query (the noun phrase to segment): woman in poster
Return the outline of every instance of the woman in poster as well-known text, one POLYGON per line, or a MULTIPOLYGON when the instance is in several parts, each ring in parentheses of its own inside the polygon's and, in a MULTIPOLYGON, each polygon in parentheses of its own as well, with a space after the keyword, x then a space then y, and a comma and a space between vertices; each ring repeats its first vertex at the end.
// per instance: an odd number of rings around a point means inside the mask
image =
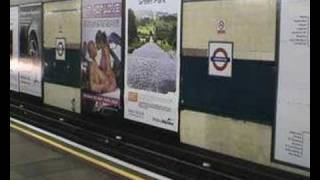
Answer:
POLYGON ((96 35, 96 44, 92 41, 91 40, 88 44, 88 54, 91 60, 90 71, 90 79, 89 77, 91 91, 98 93, 103 93, 112 92, 116 90, 117 88, 116 78, 111 66, 110 50, 108 41, 105 32, 98 31, 96 35))

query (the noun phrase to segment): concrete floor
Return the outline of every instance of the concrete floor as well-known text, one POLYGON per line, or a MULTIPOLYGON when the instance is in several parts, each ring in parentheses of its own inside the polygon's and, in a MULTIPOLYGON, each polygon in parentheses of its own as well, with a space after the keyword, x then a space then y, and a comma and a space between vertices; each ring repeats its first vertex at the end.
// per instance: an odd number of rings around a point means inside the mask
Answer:
POLYGON ((90 164, 69 155, 65 153, 57 151, 57 150, 41 143, 26 136, 20 133, 13 129, 10 129, 10 179, 13 180, 112 180, 119 180, 126 179, 112 173, 95 167, 90 164))

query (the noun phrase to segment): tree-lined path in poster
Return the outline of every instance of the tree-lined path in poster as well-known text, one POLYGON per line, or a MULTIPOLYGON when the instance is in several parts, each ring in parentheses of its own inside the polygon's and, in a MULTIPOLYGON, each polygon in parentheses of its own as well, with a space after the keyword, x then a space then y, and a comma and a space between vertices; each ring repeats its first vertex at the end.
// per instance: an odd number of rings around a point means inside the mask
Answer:
POLYGON ((176 73, 177 63, 174 57, 172 57, 166 52, 160 48, 157 44, 152 41, 150 41, 134 51, 132 54, 128 54, 128 85, 132 88, 143 90, 156 92, 165 94, 169 92, 174 92, 176 88, 176 73))

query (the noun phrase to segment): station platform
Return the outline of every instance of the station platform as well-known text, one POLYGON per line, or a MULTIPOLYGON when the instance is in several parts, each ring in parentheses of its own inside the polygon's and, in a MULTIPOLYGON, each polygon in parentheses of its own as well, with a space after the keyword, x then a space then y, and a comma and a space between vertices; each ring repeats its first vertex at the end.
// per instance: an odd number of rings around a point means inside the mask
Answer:
POLYGON ((93 165, 62 152, 54 148, 39 142, 18 131, 11 128, 10 131, 10 180, 59 180, 63 179, 74 180, 123 180, 127 178, 107 170, 93 166, 93 165))
POLYGON ((64 179, 73 180, 119 180, 134 179, 138 180, 147 179, 155 179, 154 177, 148 176, 129 169, 127 167, 111 162, 101 161, 79 151, 73 150, 60 143, 60 144, 44 136, 39 135, 37 133, 13 124, 10 124, 10 180, 60 180, 64 179))

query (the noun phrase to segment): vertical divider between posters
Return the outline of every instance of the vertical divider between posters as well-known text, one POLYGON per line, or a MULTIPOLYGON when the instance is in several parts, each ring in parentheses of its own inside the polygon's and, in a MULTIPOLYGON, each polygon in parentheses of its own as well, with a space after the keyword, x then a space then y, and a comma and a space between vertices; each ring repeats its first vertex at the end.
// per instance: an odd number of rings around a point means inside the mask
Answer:
POLYGON ((124 120, 124 109, 125 105, 124 100, 124 96, 125 76, 125 65, 126 61, 125 56, 126 49, 125 45, 126 37, 126 28, 126 0, 122 0, 122 10, 121 14, 122 18, 121 25, 121 37, 122 35, 121 44, 122 44, 121 55, 122 63, 123 61, 121 68, 122 73, 121 74, 121 80, 120 97, 120 102, 121 106, 118 113, 119 119, 124 120))
MULTIPOLYGON (((18 27, 17 25, 18 31, 18 55, 17 54, 18 63, 17 63, 19 66, 20 62, 20 38, 19 39, 20 33, 20 21, 19 23, 20 19, 20 5, 18 5, 14 6, 18 8, 18 27)), ((18 101, 21 101, 22 99, 20 91, 20 71, 18 67, 18 79, 17 77, 18 83, 17 81, 18 86, 18 90, 17 95, 18 101)))
POLYGON ((183 4, 184 4, 183 0, 179 0, 181 1, 180 12, 180 48, 179 56, 180 58, 180 65, 179 70, 180 68, 179 75, 179 91, 178 108, 178 129, 177 134, 179 143, 181 141, 180 139, 180 135, 181 129, 180 131, 181 123, 181 113, 183 101, 183 70, 183 62, 182 64, 183 52, 182 54, 183 50, 183 4))
POLYGON ((20 86, 20 52, 21 54, 20 49, 20 45, 21 47, 20 42, 21 44, 20 39, 20 16, 21 12, 20 9, 21 5, 22 4, 18 5, 17 6, 19 10, 18 11, 18 58, 17 56, 19 66, 18 71, 18 99, 21 103, 23 99, 20 86))
MULTIPOLYGON (((17 60, 18 58, 18 65, 20 62, 20 58, 19 60, 20 54, 20 37, 19 39, 20 33, 20 21, 19 23, 20 19, 20 6, 16 6, 18 9, 18 28, 17 26, 18 30, 18 55, 17 60)), ((19 81, 20 83, 20 72, 18 67, 18 90, 17 94, 19 95, 17 95, 19 102, 21 99, 20 86, 19 81)))
POLYGON ((271 124, 272 126, 272 133, 271 152, 271 161, 275 162, 276 161, 274 157, 275 155, 275 146, 276 130, 276 126, 277 108, 278 91, 279 67, 279 61, 280 57, 279 55, 280 37, 280 29, 281 17, 280 19, 281 11, 281 1, 283 0, 277 0, 276 9, 276 33, 275 52, 275 64, 276 68, 275 83, 276 81, 275 90, 275 100, 274 107, 275 109, 274 114, 274 118, 271 124))
POLYGON ((127 53, 126 55, 127 49, 126 41, 127 39, 127 33, 126 35, 127 29, 127 9, 126 11, 127 0, 123 0, 122 3, 123 3, 122 8, 122 14, 123 18, 122 25, 122 37, 123 35, 122 42, 123 46, 122 50, 123 64, 123 74, 122 81, 123 79, 122 86, 121 100, 122 106, 122 111, 121 115, 123 120, 126 125, 128 124, 128 121, 125 116, 125 107, 126 109, 125 99, 126 73, 127 53))
POLYGON ((41 3, 41 29, 40 27, 41 31, 41 38, 42 36, 40 44, 42 51, 40 56, 41 60, 41 104, 44 104, 44 70, 45 66, 44 53, 43 54, 44 50, 44 12, 43 7, 44 9, 43 4, 45 3, 41 3))
POLYGON ((82 80, 82 72, 81 68, 82 64, 81 65, 82 61, 82 37, 83 25, 82 27, 83 23, 83 0, 80 0, 80 38, 79 51, 80 57, 79 55, 80 60, 79 58, 80 64, 79 63, 80 67, 80 72, 79 70, 80 76, 79 86, 80 88, 80 115, 83 115, 83 111, 82 104, 83 106, 82 96, 83 98, 82 83, 83 83, 82 80))

